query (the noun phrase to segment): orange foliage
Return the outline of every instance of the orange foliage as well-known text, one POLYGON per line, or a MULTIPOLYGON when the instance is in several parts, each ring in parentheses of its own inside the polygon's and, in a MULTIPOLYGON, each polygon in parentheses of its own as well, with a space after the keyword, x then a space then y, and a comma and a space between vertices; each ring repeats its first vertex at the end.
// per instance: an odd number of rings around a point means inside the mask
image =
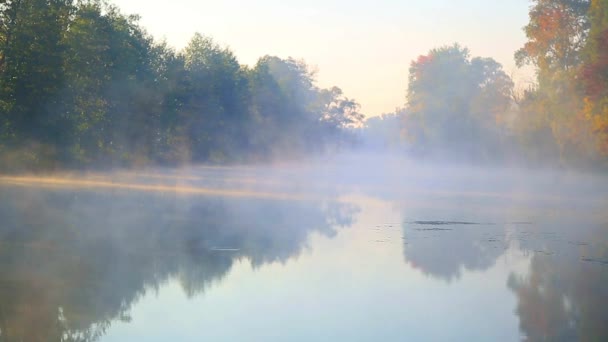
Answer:
POLYGON ((608 28, 598 36, 596 44, 600 47, 605 47, 597 49, 597 53, 591 62, 586 64, 583 68, 582 75, 586 93, 589 97, 595 101, 597 101, 600 97, 608 95, 608 49, 604 48, 608 46, 608 28))
POLYGON ((422 77, 422 73, 424 72, 424 68, 432 63, 433 59, 434 59, 432 54, 428 55, 420 55, 417 59, 416 61, 412 61, 411 64, 410 68, 416 72, 414 74, 416 79, 418 79, 422 77))
POLYGON ((585 106, 583 111, 585 120, 590 123, 592 131, 596 139, 596 143, 598 150, 604 157, 608 156, 608 105, 597 104, 588 97, 585 100, 585 106))

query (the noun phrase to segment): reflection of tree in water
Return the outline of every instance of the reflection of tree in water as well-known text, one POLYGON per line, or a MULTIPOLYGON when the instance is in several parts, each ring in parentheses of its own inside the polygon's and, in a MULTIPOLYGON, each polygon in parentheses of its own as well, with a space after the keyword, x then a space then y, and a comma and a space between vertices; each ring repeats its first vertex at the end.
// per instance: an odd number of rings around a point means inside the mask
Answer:
POLYGON ((449 224, 437 226, 431 225, 419 225, 407 223, 403 227, 405 238, 404 255, 406 262, 416 268, 421 270, 424 274, 449 281, 459 278, 463 270, 485 270, 491 267, 504 251, 504 233, 499 226, 449 224))
MULTIPOLYGON (((411 221, 403 224, 405 242, 404 255, 405 261, 427 275, 448 281, 459 279, 463 271, 485 271, 495 265, 496 261, 508 249, 512 242, 510 232, 530 228, 528 217, 538 209, 538 205, 549 205, 536 199, 515 199, 507 194, 478 191, 489 183, 498 182, 497 188, 505 186, 510 182, 494 178, 481 177, 472 184, 479 188, 472 187, 471 192, 454 193, 421 195, 416 198, 421 204, 413 202, 402 208, 404 217, 411 221)), ((469 179, 463 182, 456 182, 455 187, 464 187, 470 185, 469 179)), ((435 183, 450 185, 449 177, 435 183)))
POLYGON ((608 267, 605 263, 608 259, 608 233, 605 227, 590 228, 580 225, 565 227, 578 235, 575 239, 559 232, 556 239, 546 239, 542 241, 529 241, 525 248, 531 251, 543 250, 548 253, 535 253, 532 258, 529 274, 525 276, 511 275, 507 286, 517 295, 518 303, 516 312, 520 319, 520 329, 528 341, 608 341, 608 267))
POLYGON ((0 265, 0 341, 90 341, 98 339, 115 319, 128 320, 131 305, 148 291, 157 289, 171 279, 178 279, 188 296, 194 296, 227 274, 234 262, 240 259, 249 259, 254 267, 273 262, 284 262, 301 253, 312 231, 333 237, 336 227, 350 225, 357 209, 349 205, 331 202, 320 205, 309 202, 286 202, 240 199, 229 200, 121 193, 57 192, 11 190, 3 188, 0 194, 0 265))
POLYGON ((404 257, 409 264, 428 275, 449 281, 459 278, 464 268, 471 271, 478 270, 485 270, 491 267, 504 252, 504 246, 502 242, 504 238, 504 233, 499 231, 494 227, 465 226, 461 225, 451 226, 442 226, 436 230, 430 227, 421 228, 418 226, 406 224, 404 228, 407 244, 404 248, 404 257), (489 235, 490 230, 496 234, 489 235), (497 239, 500 234, 503 238, 497 239))
MULTIPOLYGON (((460 278, 464 271, 484 271, 495 265, 497 259, 503 254, 510 243, 507 233, 506 222, 520 221, 525 215, 520 212, 518 205, 500 196, 482 196, 473 189, 471 193, 447 192, 443 196, 441 193, 419 194, 400 208, 406 221, 402 226, 404 238, 404 258, 406 262, 428 276, 451 282, 460 278)), ((433 186, 451 185, 449 178, 437 180, 433 186)), ((480 176, 477 186, 489 181, 480 176)))

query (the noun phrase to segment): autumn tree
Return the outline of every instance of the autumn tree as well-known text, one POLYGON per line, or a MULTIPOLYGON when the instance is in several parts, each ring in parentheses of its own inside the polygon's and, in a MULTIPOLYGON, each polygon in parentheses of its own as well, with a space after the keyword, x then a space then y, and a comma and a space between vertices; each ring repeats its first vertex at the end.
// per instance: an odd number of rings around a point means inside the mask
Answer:
POLYGON ((608 48, 608 1, 604 0, 593 0, 591 4, 590 14, 591 28, 588 41, 584 51, 584 59, 581 76, 584 87, 585 97, 584 101, 585 105, 584 110, 585 116, 591 123, 593 131, 597 138, 597 145, 600 152, 604 157, 608 157, 608 48))
POLYGON ((549 131, 554 147, 534 154, 550 154, 552 149, 557 151, 555 158, 562 164, 579 165, 586 163, 595 158, 591 125, 583 113, 584 101, 579 79, 579 75, 584 58, 584 52, 590 32, 591 22, 589 16, 590 0, 536 0, 530 11, 530 22, 524 29, 529 41, 515 55, 518 65, 531 64, 537 68, 537 86, 525 93, 526 98, 521 101, 520 110, 519 131, 527 134, 520 139, 530 141, 535 140, 534 135, 549 131), (531 122, 535 123, 534 129, 525 126, 531 122))
POLYGON ((540 73, 556 73, 570 70, 580 64, 581 58, 581 51, 585 44, 589 28, 589 22, 587 14, 589 6, 589 0, 534 0, 529 14, 530 22, 524 29, 528 40, 522 48, 515 55, 518 64, 532 64, 538 67, 540 73))

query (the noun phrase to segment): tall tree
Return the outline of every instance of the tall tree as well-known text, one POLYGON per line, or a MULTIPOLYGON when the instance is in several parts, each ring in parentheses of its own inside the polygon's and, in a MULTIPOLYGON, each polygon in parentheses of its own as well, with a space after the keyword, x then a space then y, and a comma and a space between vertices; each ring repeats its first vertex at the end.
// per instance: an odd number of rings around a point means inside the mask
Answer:
MULTIPOLYGON (((535 130, 524 129, 520 130, 532 134, 549 131, 557 151, 557 157, 561 163, 579 163, 590 158, 592 154, 589 125, 580 113, 583 106, 583 102, 578 80, 578 76, 583 57, 583 51, 589 34, 590 22, 588 15, 590 0, 535 0, 530 12, 530 22, 524 29, 529 40, 515 55, 518 65, 529 64, 536 66, 538 83, 535 90, 526 92, 527 99, 521 103, 527 107, 520 108, 523 115, 537 117, 531 120, 525 117, 519 123, 524 124, 531 121, 538 123, 535 130)), ((523 140, 535 140, 525 136, 523 140)))
POLYGON ((248 82, 246 77, 246 73, 237 60, 233 52, 220 46, 211 39, 200 34, 196 34, 183 52, 187 76, 183 84, 182 94, 184 123, 188 126, 187 133, 194 160, 201 161, 211 159, 219 161, 225 160, 230 153, 238 148, 246 145, 242 131, 242 120, 246 120, 248 82))
POLYGON ((588 41, 584 51, 584 60, 581 77, 584 86, 585 96, 585 105, 584 112, 587 119, 591 121, 593 131, 597 137, 597 142, 599 150, 604 157, 608 157, 608 42, 608 0, 592 0, 590 11, 590 15, 591 27, 588 41))
POLYGON ((0 83, 2 108, 5 115, 10 115, 13 133, 24 139, 36 140, 44 144, 58 143, 62 141, 63 120, 54 110, 57 106, 65 76, 62 69, 64 52, 63 36, 67 29, 73 8, 71 0, 15 0, 3 2, 0 8, 1 23, 0 42, 0 83))
POLYGON ((184 50, 176 52, 164 43, 156 43, 140 25, 138 15, 123 15, 116 7, 102 0, 0 0, 0 156, 7 161, 0 165, 34 165, 46 160, 69 166, 107 165, 112 166, 143 165, 149 163, 223 162, 271 157, 277 152, 308 152, 347 137, 344 132, 361 121, 358 104, 336 88, 321 90, 315 85, 313 72, 301 61, 264 56, 253 70, 239 64, 234 52, 197 33, 184 50), (25 162, 17 161, 11 156, 25 157, 25 162), (15 152, 7 159, 7 151, 15 152))
POLYGON ((513 84, 511 80, 504 72, 500 64, 489 58, 471 58, 468 49, 454 45, 431 50, 428 55, 422 56, 411 63, 407 96, 408 104, 408 113, 406 117, 406 134, 421 153, 423 150, 437 152, 442 151, 477 158, 486 158, 495 153, 499 143, 497 138, 501 136, 497 122, 498 117, 510 107, 513 84))
POLYGON ((541 72, 549 71, 551 72, 566 71, 578 65, 581 60, 580 55, 585 43, 589 28, 589 23, 587 14, 589 7, 589 0, 534 0, 530 12, 530 23, 524 28, 528 41, 516 54, 516 61, 521 65, 530 63, 538 67, 541 72))
POLYGON ((314 84, 314 75, 305 63, 292 59, 282 59, 272 56, 265 56, 259 60, 252 72, 252 110, 256 123, 253 127, 252 138, 253 144, 257 146, 263 157, 269 157, 278 153, 299 154, 306 150, 315 148, 316 140, 315 130, 318 126, 320 118, 318 95, 318 89, 314 84))
POLYGON ((78 162, 106 161, 114 159, 132 162, 136 159, 147 158, 151 155, 158 135, 160 110, 162 105, 163 96, 159 92, 162 78, 155 64, 159 56, 155 53, 153 41, 139 25, 137 16, 126 16, 121 14, 116 7, 95 0, 80 2, 73 17, 70 27, 65 36, 66 53, 64 66, 67 78, 66 87, 63 96, 65 100, 62 110, 72 124, 73 133, 69 153, 78 162))
POLYGON ((361 126, 365 117, 360 111, 360 106, 358 102, 345 96, 340 88, 335 86, 329 89, 323 89, 319 91, 319 96, 322 106, 321 110, 320 127, 317 133, 320 139, 327 139, 326 143, 331 148, 338 148, 345 144, 350 145, 354 144, 356 140, 352 130, 361 126))

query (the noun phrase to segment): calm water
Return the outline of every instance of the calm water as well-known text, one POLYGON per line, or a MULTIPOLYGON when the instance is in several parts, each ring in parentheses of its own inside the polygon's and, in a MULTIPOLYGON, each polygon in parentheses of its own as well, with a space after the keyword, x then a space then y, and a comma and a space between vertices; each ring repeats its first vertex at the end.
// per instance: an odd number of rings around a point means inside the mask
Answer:
POLYGON ((478 341, 559 340, 607 341, 608 337, 608 208, 603 191, 589 182, 582 184, 545 179, 534 188, 512 181, 489 187, 492 177, 465 184, 461 180, 418 176, 415 181, 394 181, 400 177, 383 175, 387 182, 367 183, 344 177, 337 182, 326 168, 321 175, 310 170, 300 177, 290 170, 271 175, 268 170, 197 169, 177 174, 117 174, 88 177, 86 182, 71 176, 73 183, 24 179, 0 180, 0 341, 388 341, 421 340, 478 341))

